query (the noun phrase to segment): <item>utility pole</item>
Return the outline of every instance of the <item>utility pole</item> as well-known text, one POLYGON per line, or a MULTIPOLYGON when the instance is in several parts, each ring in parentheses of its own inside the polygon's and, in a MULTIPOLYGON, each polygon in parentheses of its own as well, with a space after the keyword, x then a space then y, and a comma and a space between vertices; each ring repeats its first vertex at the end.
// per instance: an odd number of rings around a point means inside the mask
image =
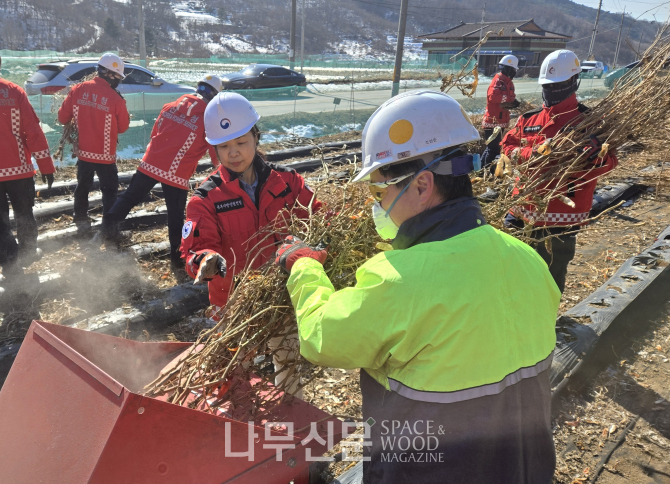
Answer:
POLYGON ((399 87, 401 72, 403 54, 407 15, 408 5, 409 0, 401 0, 401 8, 399 22, 396 54, 393 77, 392 97, 399 93, 399 87))
POLYGON ((296 47, 295 43, 296 31, 297 4, 297 0, 291 0, 292 4, 290 34, 290 46, 289 57, 290 69, 294 69, 295 65, 295 53, 296 47))
POLYGON ((485 15, 486 3, 485 3, 483 8, 481 24, 480 31, 479 42, 477 50, 477 67, 479 70, 480 61, 480 57, 481 41, 483 36, 483 32, 485 15))
POLYGON ((304 51, 305 29, 305 0, 302 0, 302 15, 301 38, 301 53, 300 57, 301 61, 300 68, 300 73, 302 74, 303 73, 304 61, 304 51))
POLYGON ((139 41, 140 65, 143 67, 147 67, 146 52, 145 31, 143 9, 143 0, 138 0, 139 29, 139 41))
POLYGON ((594 46, 596 34, 597 34, 597 27, 601 10, 602 4, 602 0, 600 0, 599 3, 596 20, 594 25, 592 37, 589 49, 587 58, 589 59, 587 60, 592 60, 591 58, 594 46))
POLYGON ((615 52, 614 60, 613 64, 615 69, 617 66, 617 62, 620 49, 620 45, 622 30, 624 20, 625 12, 625 6, 622 14, 619 33, 618 36, 615 52))

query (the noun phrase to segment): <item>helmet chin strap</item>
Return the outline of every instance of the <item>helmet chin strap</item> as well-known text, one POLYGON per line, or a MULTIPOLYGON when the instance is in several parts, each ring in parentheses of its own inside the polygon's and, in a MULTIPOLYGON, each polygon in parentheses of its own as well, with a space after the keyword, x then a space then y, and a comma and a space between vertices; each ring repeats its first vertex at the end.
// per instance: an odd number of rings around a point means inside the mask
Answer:
MULTIPOLYGON (((429 163, 420 170, 415 173, 411 180, 414 180, 414 178, 422 172, 427 170, 427 169, 434 164, 444 160, 448 158, 452 154, 460 150, 461 149, 455 149, 445 155, 440 156, 435 159, 429 163)), ((392 209, 397 202, 409 187, 412 181, 410 181, 401 191, 398 195, 393 201, 386 212, 386 217, 389 217, 392 209)))

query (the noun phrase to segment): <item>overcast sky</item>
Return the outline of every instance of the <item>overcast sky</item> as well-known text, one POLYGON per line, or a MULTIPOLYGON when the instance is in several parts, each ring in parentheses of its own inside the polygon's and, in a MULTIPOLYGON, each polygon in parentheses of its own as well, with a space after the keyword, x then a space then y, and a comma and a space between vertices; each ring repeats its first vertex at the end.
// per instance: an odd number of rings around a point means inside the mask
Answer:
MULTIPOLYGON (((654 14, 658 22, 664 22, 668 17, 668 8, 670 2, 666 0, 643 0, 639 1, 621 0, 603 0, 603 10, 615 13, 621 13, 625 7, 626 12, 631 14, 635 19, 641 14, 643 19, 654 21, 654 14), (643 13, 650 9, 647 13, 643 13)), ((577 3, 591 7, 596 8, 598 7, 599 0, 572 0, 577 3)))

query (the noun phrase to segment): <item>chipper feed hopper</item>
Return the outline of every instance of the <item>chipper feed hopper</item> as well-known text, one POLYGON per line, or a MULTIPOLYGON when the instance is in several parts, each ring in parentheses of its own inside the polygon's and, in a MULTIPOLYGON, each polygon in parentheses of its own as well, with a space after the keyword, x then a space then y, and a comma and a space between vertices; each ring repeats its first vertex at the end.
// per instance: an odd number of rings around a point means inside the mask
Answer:
POLYGON ((308 484, 309 457, 320 456, 341 439, 341 422, 322 411, 298 399, 279 405, 269 419, 252 423, 235 420, 222 411, 215 414, 143 396, 142 389, 159 375, 161 370, 190 348, 192 344, 169 342, 144 343, 37 321, 33 321, 0 394, 0 482, 15 484, 58 483, 69 484, 89 483, 242 484, 308 484))

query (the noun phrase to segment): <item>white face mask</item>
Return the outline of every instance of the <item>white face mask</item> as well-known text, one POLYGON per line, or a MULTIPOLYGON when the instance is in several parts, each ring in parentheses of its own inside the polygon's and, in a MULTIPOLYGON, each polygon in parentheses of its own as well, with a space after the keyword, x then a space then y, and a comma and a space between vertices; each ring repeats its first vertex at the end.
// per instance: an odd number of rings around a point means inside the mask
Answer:
POLYGON ((379 202, 375 202, 372 207, 373 219, 375 224, 376 230, 382 239, 393 239, 398 235, 399 228, 383 208, 379 202))

